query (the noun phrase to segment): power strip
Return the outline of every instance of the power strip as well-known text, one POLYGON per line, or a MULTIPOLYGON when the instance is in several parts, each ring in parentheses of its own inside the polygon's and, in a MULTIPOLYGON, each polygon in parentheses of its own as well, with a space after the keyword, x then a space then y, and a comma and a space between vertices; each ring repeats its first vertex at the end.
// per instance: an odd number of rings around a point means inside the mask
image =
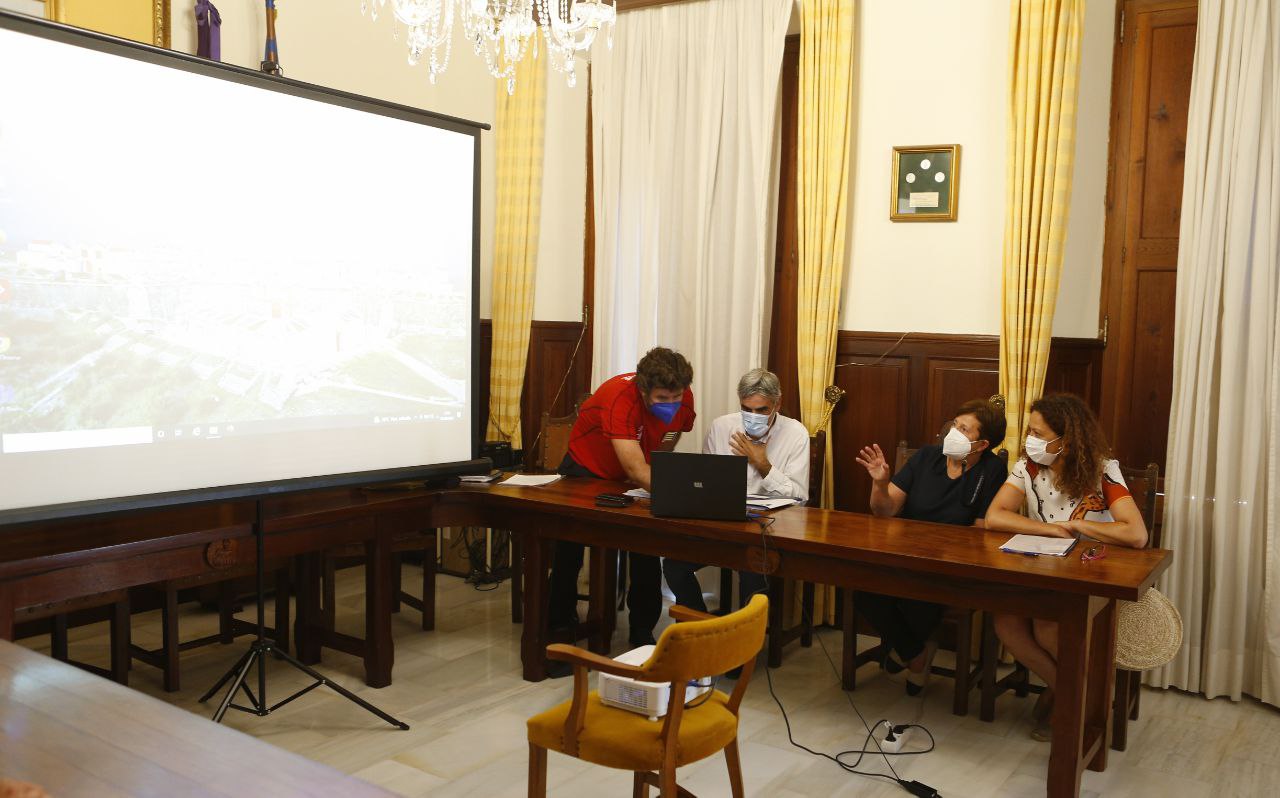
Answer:
POLYGON ((911 732, 911 728, 904 728, 899 732, 895 732, 893 726, 887 722, 876 728, 875 739, 880 750, 886 753, 895 753, 900 752, 911 732))

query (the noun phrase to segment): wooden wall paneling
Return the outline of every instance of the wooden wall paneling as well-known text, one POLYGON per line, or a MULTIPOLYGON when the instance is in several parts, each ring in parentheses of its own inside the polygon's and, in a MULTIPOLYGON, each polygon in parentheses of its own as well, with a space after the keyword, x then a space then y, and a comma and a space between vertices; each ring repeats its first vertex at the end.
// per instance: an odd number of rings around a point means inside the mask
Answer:
POLYGON ((1069 392, 1081 396, 1096 413, 1100 407, 1102 364, 1104 345, 1100 339, 1068 339, 1053 339, 1043 392, 1069 392))
MULTIPOLYGON (((871 480, 854 460, 861 447, 877 442, 891 459, 899 439, 914 447, 933 443, 942 425, 958 405, 970 399, 987 397, 998 391, 998 338, 994 336, 933 334, 909 334, 903 339, 902 333, 840 331, 837 352, 836 384, 848 392, 833 416, 832 432, 836 505, 839 509, 866 512, 871 480)), ((1068 391, 1084 397, 1096 411, 1099 393, 1102 343, 1092 339, 1053 339, 1044 391, 1068 391)))
POLYGON ((866 513, 870 494, 870 478, 855 460, 862 447, 878 443, 891 463, 898 441, 906 437, 910 361, 900 356, 878 361, 854 357, 836 372, 836 384, 846 391, 846 396, 833 413, 831 436, 834 446, 833 475, 835 482, 835 507, 866 513))
POLYGON ((998 358, 976 358, 926 357, 925 414, 920 428, 916 430, 916 441, 923 445, 937 443, 937 436, 944 423, 952 419, 955 409, 965 402, 977 398, 985 398, 999 392, 999 367, 998 358))

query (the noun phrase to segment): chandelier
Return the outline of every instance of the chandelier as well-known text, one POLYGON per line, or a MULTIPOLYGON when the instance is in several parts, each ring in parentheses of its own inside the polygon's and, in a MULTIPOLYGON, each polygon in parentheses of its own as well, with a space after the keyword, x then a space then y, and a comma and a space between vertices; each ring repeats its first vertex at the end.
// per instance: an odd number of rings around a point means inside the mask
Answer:
POLYGON ((514 92, 516 66, 532 47, 535 59, 539 54, 538 32, 540 28, 548 58, 553 68, 565 74, 569 86, 576 86, 576 69, 580 55, 589 51, 602 28, 607 28, 607 44, 612 48, 612 29, 616 16, 613 0, 361 0, 361 11, 376 21, 381 10, 390 2, 396 26, 394 36, 399 39, 400 25, 407 30, 408 62, 415 66, 425 58, 431 84, 448 68, 455 24, 460 18, 465 38, 484 61, 491 76, 506 80, 509 94, 514 92))

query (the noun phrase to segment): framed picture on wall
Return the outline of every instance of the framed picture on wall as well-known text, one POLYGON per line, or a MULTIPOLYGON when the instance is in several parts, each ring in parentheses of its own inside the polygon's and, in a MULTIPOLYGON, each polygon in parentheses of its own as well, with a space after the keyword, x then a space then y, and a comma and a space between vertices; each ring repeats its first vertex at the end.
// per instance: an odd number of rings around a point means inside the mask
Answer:
POLYGON ((891 174, 891 221, 956 221, 957 215, 960 144, 947 145, 894 147, 891 174))

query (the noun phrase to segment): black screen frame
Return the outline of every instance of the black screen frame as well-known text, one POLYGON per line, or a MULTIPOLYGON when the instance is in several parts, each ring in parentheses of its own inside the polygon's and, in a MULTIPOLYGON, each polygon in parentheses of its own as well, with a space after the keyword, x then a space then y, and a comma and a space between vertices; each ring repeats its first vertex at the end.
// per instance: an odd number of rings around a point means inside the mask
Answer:
POLYGON ((416 480, 427 480, 470 473, 483 473, 491 467, 488 459, 479 457, 480 436, 477 423, 481 410, 477 388, 481 365, 479 299, 482 162, 481 133, 490 130, 490 125, 284 77, 277 76, 0 9, 0 29, 216 79, 465 134, 473 137, 474 157, 472 228, 471 379, 468 387, 473 422, 470 426, 470 460, 388 469, 322 475, 174 491, 0 510, 0 528, 49 521, 84 519, 188 505, 257 499, 318 490, 416 480))

